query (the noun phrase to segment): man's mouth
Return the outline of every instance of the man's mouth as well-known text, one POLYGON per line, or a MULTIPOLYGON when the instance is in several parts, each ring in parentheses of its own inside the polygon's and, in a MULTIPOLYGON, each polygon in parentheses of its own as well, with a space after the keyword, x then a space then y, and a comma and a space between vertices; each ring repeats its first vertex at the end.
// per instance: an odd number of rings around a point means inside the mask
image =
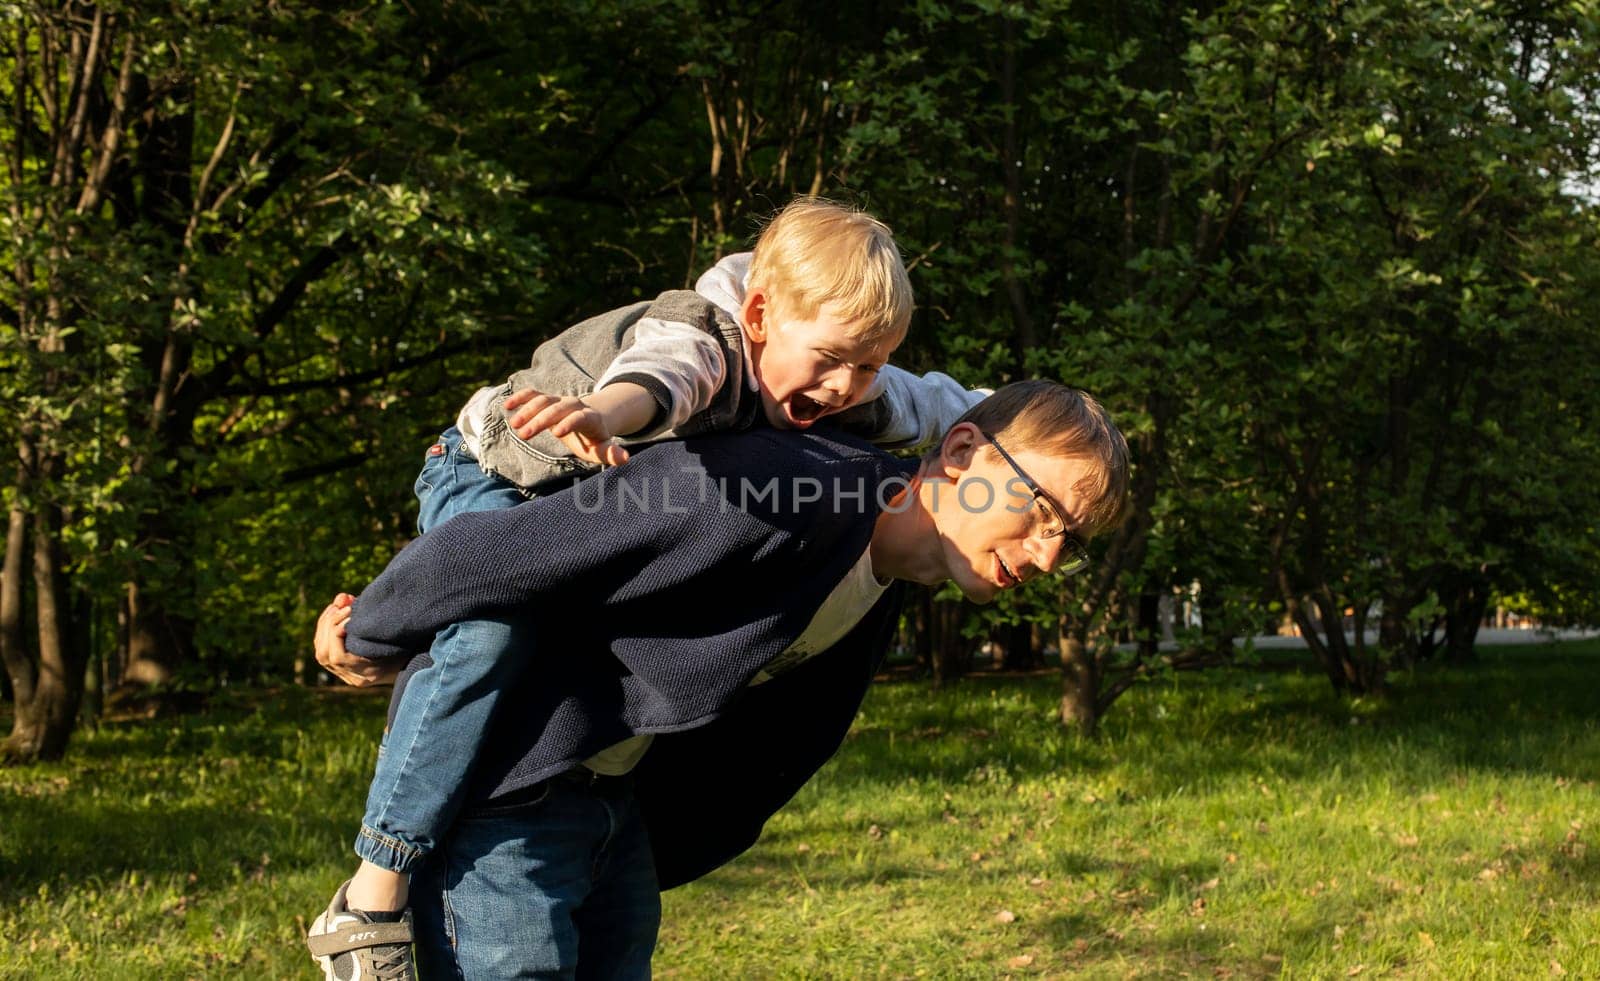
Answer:
POLYGON ((1021 583, 1021 579, 1007 565, 1004 560, 997 556, 997 562, 1001 573, 1000 578, 1000 585, 1005 588, 1010 588, 1021 583))

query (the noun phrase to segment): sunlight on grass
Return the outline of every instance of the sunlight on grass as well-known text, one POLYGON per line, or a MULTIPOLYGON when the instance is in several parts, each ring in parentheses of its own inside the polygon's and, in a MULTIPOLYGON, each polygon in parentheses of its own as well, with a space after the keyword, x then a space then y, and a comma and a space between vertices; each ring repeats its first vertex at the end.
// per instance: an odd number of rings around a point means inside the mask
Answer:
MULTIPOLYGON (((664 977, 1422 977, 1600 977, 1600 865, 1594 851, 1600 759, 1600 643, 1491 652, 1480 667, 1398 675, 1390 698, 1352 702, 1335 698, 1322 678, 1285 671, 1235 671, 1178 678, 1131 692, 1112 710, 1102 740, 1082 740, 1054 723, 1055 678, 975 677, 945 690, 901 681, 877 686, 843 752, 771 824, 755 849, 709 878, 669 894, 656 970, 664 977)), ((0 977, 314 977, 296 918, 311 916, 352 865, 348 850, 381 722, 381 701, 344 694, 291 691, 220 697, 194 718, 108 725, 81 738, 70 764, 0 772, 0 977)))

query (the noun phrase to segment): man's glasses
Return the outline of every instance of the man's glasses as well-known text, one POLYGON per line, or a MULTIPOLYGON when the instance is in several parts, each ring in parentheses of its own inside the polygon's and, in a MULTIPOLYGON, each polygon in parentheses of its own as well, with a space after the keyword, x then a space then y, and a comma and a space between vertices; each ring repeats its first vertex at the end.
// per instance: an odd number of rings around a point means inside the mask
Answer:
POLYGON ((1058 510, 1039 486, 1017 463, 991 433, 981 433, 1007 463, 1032 494, 1035 529, 1033 533, 1041 540, 1062 539, 1062 552, 1055 571, 1065 575, 1075 575, 1089 566, 1090 560, 1085 544, 1080 538, 1066 531, 1065 523, 1058 510))

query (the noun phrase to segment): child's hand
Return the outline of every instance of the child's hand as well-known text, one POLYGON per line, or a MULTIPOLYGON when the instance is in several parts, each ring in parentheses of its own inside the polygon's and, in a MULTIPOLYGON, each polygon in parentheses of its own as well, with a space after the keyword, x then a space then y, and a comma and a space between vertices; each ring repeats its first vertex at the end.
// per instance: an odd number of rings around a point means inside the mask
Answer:
POLYGON ((529 388, 509 395, 505 403, 510 426, 519 437, 526 440, 545 430, 559 438, 579 458, 604 466, 620 465, 628 459, 629 451, 613 442, 613 434, 602 412, 590 406, 577 396, 551 396, 529 388))
POLYGON ((343 642, 354 599, 350 594, 340 592, 318 617, 314 640, 316 660, 329 672, 352 686, 363 687, 393 682, 403 666, 392 658, 380 660, 359 657, 348 653, 343 642))

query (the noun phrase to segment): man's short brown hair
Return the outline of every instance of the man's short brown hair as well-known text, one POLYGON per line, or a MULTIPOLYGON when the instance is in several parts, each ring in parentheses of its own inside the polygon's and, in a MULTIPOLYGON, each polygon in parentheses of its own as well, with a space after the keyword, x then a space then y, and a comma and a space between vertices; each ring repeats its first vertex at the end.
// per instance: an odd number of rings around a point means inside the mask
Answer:
POLYGON ((1129 453, 1125 439, 1097 399, 1079 390, 1047 380, 1028 380, 1005 385, 966 412, 956 423, 969 422, 1001 441, 1011 452, 1028 451, 1086 461, 1091 466, 1074 490, 1088 502, 1081 533, 1086 538, 1117 526, 1124 517, 1128 487, 1129 453))

